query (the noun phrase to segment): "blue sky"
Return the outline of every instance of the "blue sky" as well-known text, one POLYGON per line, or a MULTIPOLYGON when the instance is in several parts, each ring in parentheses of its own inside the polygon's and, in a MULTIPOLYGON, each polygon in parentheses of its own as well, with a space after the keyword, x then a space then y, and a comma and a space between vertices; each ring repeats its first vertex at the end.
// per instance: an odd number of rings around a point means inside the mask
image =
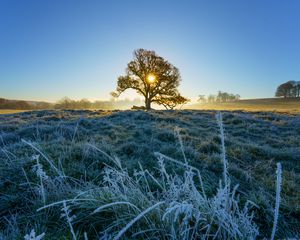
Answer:
MULTIPOLYGON (((54 0, 50 1, 30 0, 0 0, 0 98, 40 100, 54 101, 66 96, 76 99, 85 98, 93 100, 110 98, 109 93, 115 89, 117 77, 123 74, 127 64, 132 58, 133 49, 144 48, 153 50, 179 68, 182 78, 180 90, 183 95, 194 99, 200 94, 215 93, 219 90, 238 93, 244 98, 272 97, 278 84, 291 79, 300 81, 300 0, 280 1, 268 1, 254 0, 244 1, 224 0, 188 1, 140 0, 100 1, 54 0)), ((134 97, 131 91, 123 97, 134 97)))

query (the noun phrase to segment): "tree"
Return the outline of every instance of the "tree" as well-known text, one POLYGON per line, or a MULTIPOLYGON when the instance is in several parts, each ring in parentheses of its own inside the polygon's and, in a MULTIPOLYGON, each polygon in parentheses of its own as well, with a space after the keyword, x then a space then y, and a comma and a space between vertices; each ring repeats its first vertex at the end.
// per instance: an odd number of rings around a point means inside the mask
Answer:
POLYGON ((75 109, 75 101, 67 97, 65 97, 61 99, 55 104, 54 108, 59 109, 75 109))
POLYGON ((205 103, 206 102, 206 98, 205 95, 198 95, 198 100, 197 101, 201 103, 205 103))
POLYGON ((212 103, 216 102, 216 96, 212 94, 208 95, 207 99, 208 103, 212 103))
POLYGON ((296 81, 292 80, 288 82, 291 83, 293 86, 292 93, 292 97, 300 97, 300 81, 296 81))
POLYGON ((296 97, 300 97, 300 81, 296 82, 295 87, 294 85, 296 92, 296 97))
POLYGON ((88 109, 92 108, 92 103, 87 99, 81 99, 78 103, 78 108, 81 109, 88 109))
POLYGON ((145 105, 147 110, 151 109, 151 103, 156 103, 164 106, 167 108, 174 108, 176 105, 184 103, 189 100, 180 95, 178 91, 178 87, 181 80, 179 70, 174 66, 163 58, 157 55, 154 51, 150 51, 143 49, 134 50, 134 59, 127 64, 126 75, 118 77, 117 87, 116 91, 112 93, 112 96, 117 97, 128 89, 134 89, 136 92, 144 97, 145 105))
POLYGON ((289 81, 287 82, 282 84, 278 86, 275 94, 276 97, 282 97, 286 98, 289 97, 293 97, 295 91, 294 90, 294 81, 289 81))
POLYGON ((218 90, 218 95, 216 97, 216 102, 229 102, 236 101, 240 99, 240 95, 238 94, 233 94, 225 92, 219 91, 218 90))

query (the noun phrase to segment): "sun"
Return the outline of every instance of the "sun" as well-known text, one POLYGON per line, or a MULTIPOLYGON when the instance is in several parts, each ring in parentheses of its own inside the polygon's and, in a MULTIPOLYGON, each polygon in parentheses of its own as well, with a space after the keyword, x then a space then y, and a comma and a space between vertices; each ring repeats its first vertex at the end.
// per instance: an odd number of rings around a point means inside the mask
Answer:
POLYGON ((147 77, 147 79, 149 83, 153 83, 154 82, 156 78, 153 74, 149 74, 147 77))

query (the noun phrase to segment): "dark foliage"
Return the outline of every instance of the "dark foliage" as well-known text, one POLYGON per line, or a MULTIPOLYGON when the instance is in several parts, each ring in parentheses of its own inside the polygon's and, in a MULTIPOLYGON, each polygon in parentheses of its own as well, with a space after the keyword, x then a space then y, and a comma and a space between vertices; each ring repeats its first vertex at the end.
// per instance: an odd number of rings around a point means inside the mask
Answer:
POLYGON ((293 80, 284 83, 278 86, 275 95, 277 97, 282 97, 286 98, 295 97, 300 97, 300 82, 294 81, 293 80))

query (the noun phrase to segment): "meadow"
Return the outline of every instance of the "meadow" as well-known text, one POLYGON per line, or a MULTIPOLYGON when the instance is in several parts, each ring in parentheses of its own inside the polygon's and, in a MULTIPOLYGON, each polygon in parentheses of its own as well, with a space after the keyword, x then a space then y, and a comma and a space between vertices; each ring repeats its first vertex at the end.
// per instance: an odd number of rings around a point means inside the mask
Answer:
POLYGON ((193 104, 186 106, 187 109, 191 109, 212 110, 226 110, 235 111, 239 110, 244 111, 255 111, 253 112, 260 111, 278 112, 289 113, 300 113, 300 98, 265 98, 263 99, 248 99, 235 101, 231 102, 211 103, 201 103, 193 104))
POLYGON ((0 114, 11 114, 24 112, 27 110, 21 110, 7 109, 0 109, 0 114))
POLYGON ((47 110, 0 115, 0 239, 33 239, 214 239, 271 239, 276 201, 280 204, 275 238, 300 238, 300 116, 293 113, 230 111, 224 111, 218 116, 214 110, 150 111, 130 111, 47 110), (280 196, 276 195, 276 187, 279 188, 280 196))

